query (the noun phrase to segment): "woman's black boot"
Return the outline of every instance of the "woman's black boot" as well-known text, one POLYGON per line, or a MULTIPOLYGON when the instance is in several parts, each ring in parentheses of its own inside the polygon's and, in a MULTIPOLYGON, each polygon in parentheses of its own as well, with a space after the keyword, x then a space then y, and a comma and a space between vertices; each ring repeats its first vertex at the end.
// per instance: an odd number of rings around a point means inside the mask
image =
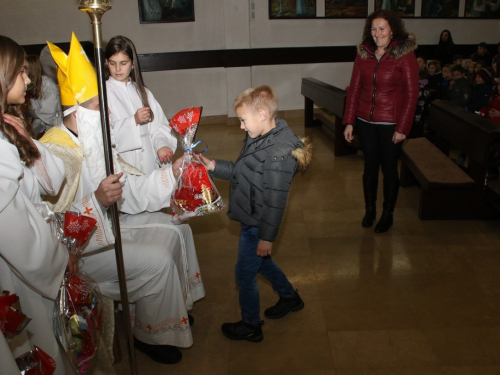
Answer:
POLYGON ((374 230, 377 233, 383 233, 388 231, 393 224, 393 213, 397 199, 399 188, 399 180, 388 180, 384 179, 383 185, 384 193, 384 197, 383 212, 381 217, 374 230))
POLYGON ((376 205, 378 182, 378 178, 370 178, 363 175, 363 187, 365 202, 365 207, 366 211, 362 221, 362 227, 367 228, 372 226, 376 218, 376 205))
POLYGON ((384 211, 374 230, 377 233, 382 233, 387 232, 392 225, 393 223, 393 213, 391 212, 386 212, 384 211))

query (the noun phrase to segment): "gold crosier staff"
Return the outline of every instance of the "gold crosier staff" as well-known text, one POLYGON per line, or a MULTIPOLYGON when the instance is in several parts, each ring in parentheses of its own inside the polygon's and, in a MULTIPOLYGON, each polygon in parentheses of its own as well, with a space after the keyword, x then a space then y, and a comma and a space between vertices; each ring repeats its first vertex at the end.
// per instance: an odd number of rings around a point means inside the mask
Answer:
MULTIPOLYGON (((101 18, 104 13, 111 8, 109 0, 80 0, 79 9, 87 13, 91 19, 93 28, 95 63, 97 74, 99 99, 105 161, 107 175, 114 174, 112 151, 105 80, 103 71, 104 53, 101 41, 101 18)), ((115 252, 119 282, 122 308, 123 308, 124 320, 126 330, 128 338, 128 349, 132 374, 138 374, 135 354, 134 350, 133 337, 125 274, 121 238, 118 207, 115 202, 110 208, 110 212, 113 229, 115 237, 115 252)))

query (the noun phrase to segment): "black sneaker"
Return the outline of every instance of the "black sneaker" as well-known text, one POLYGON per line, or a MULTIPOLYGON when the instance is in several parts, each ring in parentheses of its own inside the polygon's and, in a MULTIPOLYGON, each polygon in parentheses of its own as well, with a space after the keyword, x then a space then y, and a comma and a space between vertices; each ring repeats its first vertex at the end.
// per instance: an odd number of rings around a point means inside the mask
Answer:
POLYGON ((227 337, 232 340, 246 340, 252 342, 259 342, 263 340, 263 334, 261 326, 265 322, 261 321, 259 324, 255 325, 241 321, 234 323, 224 323, 221 328, 223 334, 227 337))
POLYGON ((284 298, 280 297, 277 303, 273 306, 265 310, 264 314, 266 318, 271 319, 278 319, 283 317, 290 312, 294 312, 303 309, 304 305, 303 301, 296 290, 294 297, 288 298, 284 298))
POLYGON ((182 358, 182 353, 177 347, 169 345, 153 345, 145 343, 139 340, 134 337, 134 347, 147 355, 156 362, 164 364, 174 364, 179 362, 182 358))

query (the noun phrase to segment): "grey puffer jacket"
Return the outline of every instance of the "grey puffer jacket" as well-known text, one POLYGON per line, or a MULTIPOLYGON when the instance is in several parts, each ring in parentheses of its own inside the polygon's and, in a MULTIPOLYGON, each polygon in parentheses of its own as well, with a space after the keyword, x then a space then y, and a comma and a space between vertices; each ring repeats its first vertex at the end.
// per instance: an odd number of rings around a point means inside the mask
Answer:
POLYGON ((259 235, 261 239, 273 242, 276 238, 284 215, 292 179, 296 172, 298 167, 305 170, 311 159, 311 147, 307 139, 303 141, 296 137, 283 119, 276 119, 276 127, 264 135, 254 139, 246 137, 244 147, 236 162, 216 159, 216 166, 211 175, 219 179, 229 180, 231 184, 228 213, 230 219, 246 224, 259 227, 259 235))

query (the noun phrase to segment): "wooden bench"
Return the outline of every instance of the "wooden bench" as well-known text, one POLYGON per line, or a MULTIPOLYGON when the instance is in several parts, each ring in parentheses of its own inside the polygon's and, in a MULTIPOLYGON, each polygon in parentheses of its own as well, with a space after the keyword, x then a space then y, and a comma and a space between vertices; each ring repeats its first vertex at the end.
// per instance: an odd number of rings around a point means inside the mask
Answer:
POLYGON ((343 133, 344 129, 342 122, 347 95, 347 91, 318 80, 313 78, 302 78, 301 93, 305 98, 305 110, 304 115, 306 127, 311 127, 317 125, 323 125, 334 135, 334 156, 342 156, 356 153, 359 148, 359 143, 355 141, 351 144, 346 142, 343 133), (334 117, 334 122, 320 113, 314 113, 314 105, 332 113, 334 117))
POLYGON ((485 197, 485 183, 490 163, 489 159, 490 149, 493 143, 500 141, 500 127, 484 119, 477 115, 466 111, 446 101, 433 102, 429 110, 429 126, 435 133, 435 145, 425 138, 409 139, 403 144, 401 162, 401 186, 412 186, 418 183, 421 188, 419 207, 419 218, 423 220, 430 219, 478 219, 495 217, 496 213, 487 203, 485 197), (455 149, 465 153, 468 158, 468 167, 463 169, 459 167, 448 157, 450 149, 455 149))

